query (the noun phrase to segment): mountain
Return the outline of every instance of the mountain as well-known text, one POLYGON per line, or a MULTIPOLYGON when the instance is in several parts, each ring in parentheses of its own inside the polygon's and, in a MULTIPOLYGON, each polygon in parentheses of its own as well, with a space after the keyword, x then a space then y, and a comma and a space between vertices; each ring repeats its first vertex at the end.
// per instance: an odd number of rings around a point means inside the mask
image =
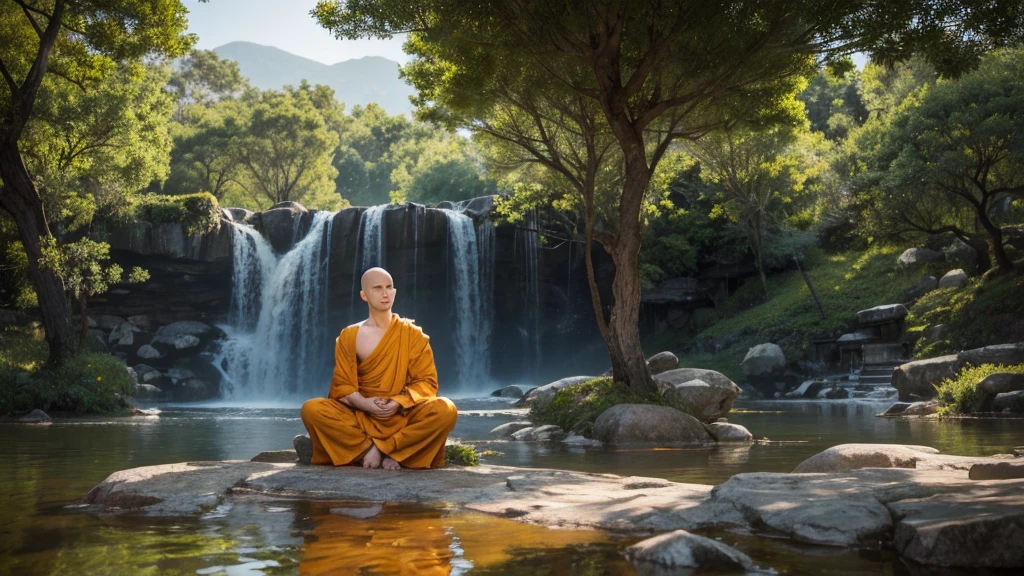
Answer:
POLYGON ((252 85, 261 89, 280 89, 286 85, 297 86, 304 78, 311 84, 324 84, 334 89, 337 100, 346 104, 346 110, 350 110, 355 105, 364 105, 375 102, 384 108, 389 114, 410 113, 413 109, 408 97, 414 93, 414 89, 399 78, 399 63, 382 57, 372 56, 340 62, 333 65, 328 65, 295 55, 278 48, 240 41, 226 44, 213 50, 219 57, 236 61, 243 76, 247 77, 252 85))

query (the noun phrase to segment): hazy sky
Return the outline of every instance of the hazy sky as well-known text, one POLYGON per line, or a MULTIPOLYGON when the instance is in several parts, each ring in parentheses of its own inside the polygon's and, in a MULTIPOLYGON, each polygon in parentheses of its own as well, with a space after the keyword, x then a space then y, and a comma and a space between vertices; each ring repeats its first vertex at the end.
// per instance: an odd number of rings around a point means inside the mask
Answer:
POLYGON ((189 11, 189 31, 199 36, 197 49, 212 49, 233 41, 246 41, 276 47, 291 53, 327 64, 372 55, 381 56, 403 63, 409 58, 400 50, 405 38, 396 38, 389 40, 337 40, 327 31, 319 26, 309 14, 317 0, 211 0, 207 3, 201 3, 197 0, 182 0, 189 11))

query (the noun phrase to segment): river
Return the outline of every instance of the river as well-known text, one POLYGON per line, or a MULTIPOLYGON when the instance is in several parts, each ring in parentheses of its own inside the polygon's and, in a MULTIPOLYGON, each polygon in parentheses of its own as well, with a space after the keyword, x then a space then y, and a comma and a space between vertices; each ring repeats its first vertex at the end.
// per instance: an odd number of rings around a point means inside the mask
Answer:
MULTIPOLYGON (((103 418, 58 421, 49 426, 0 425, 0 574, 392 574, 633 574, 620 552, 638 537, 590 530, 554 530, 447 508, 389 504, 377 508, 365 503, 320 503, 241 499, 200 519, 158 520, 136 517, 96 517, 79 510, 81 497, 112 472, 127 468, 184 461, 247 459, 261 451, 288 448, 293 436, 304 431, 296 407, 236 407, 221 405, 164 405, 159 418, 103 418)), ((1018 420, 906 420, 877 418, 887 404, 861 401, 738 402, 728 421, 744 425, 757 437, 771 440, 748 446, 668 450, 624 449, 487 441, 489 429, 525 415, 503 399, 457 399, 461 417, 452 436, 493 452, 484 459, 489 464, 555 468, 657 477, 682 482, 717 484, 737 473, 759 471, 788 472, 806 458, 836 444, 854 442, 928 445, 950 454, 981 455, 1005 453, 1024 442, 1018 420)), ((830 549, 727 533, 713 535, 749 554, 758 564, 784 574, 911 574, 892 553, 830 549)))

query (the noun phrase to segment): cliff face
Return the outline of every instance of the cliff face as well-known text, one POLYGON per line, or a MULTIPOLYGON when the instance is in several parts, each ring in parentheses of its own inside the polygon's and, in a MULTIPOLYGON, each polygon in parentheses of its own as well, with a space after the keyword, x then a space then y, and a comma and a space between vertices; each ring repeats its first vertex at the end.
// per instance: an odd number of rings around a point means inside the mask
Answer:
MULTIPOLYGON (((477 260, 471 274, 479 286, 474 306, 464 310, 466 299, 459 300, 459 266, 466 266, 465 241, 452 232, 449 212, 411 203, 375 209, 356 207, 337 212, 323 233, 329 244, 328 258, 326 335, 366 317, 366 306, 359 298, 359 278, 366 267, 379 263, 391 272, 398 290, 394 311, 416 320, 430 337, 444 387, 454 380, 460 353, 467 347, 464 325, 462 343, 456 343, 460 314, 480 314, 486 317, 475 320, 469 339, 487 343, 489 373, 460 378, 459 387, 466 390, 502 383, 537 383, 571 374, 603 372, 609 362, 595 322, 587 283, 581 242, 549 238, 543 245, 539 241, 535 214, 524 224, 494 226, 490 220, 491 199, 487 196, 468 203, 459 213, 471 218, 476 236, 477 260), (374 253, 374 237, 384 241, 374 253), (379 228, 373 228, 373 217, 379 216, 379 228)), ((226 209, 217 229, 206 234, 186 235, 180 225, 138 223, 102 235, 111 245, 112 258, 124 267, 141 266, 150 271, 151 281, 140 285, 122 285, 91 304, 91 313, 124 317, 144 315, 158 326, 185 319, 225 325, 229 320, 232 292, 234 226, 249 225, 259 232, 279 256, 290 251, 309 233, 313 214, 297 204, 289 203, 259 214, 226 209)), ((598 247, 594 249, 604 305, 610 304, 611 261, 598 247)))

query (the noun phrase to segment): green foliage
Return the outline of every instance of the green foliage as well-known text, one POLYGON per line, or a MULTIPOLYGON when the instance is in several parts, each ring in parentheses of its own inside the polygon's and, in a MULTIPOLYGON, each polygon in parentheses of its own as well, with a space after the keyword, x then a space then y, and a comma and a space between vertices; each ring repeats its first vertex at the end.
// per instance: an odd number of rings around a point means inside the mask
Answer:
POLYGON ((40 265, 53 271, 62 281, 66 291, 76 299, 96 295, 107 291, 110 285, 125 281, 135 283, 143 282, 149 279, 148 272, 136 266, 125 279, 122 268, 116 264, 104 265, 109 259, 109 244, 84 238, 75 242, 61 245, 52 237, 43 238, 40 265))
POLYGON ((862 124, 867 119, 868 111, 861 96, 859 74, 854 70, 844 70, 840 76, 830 69, 820 71, 811 78, 808 86, 798 97, 805 105, 811 130, 824 133, 825 137, 831 140, 840 140, 846 137, 851 129, 862 124))
POLYGON ((445 466, 455 465, 460 466, 478 466, 479 462, 479 455, 474 446, 463 444, 457 440, 450 440, 445 447, 445 466))
POLYGON ((202 192, 192 194, 176 195, 142 194, 134 198, 125 216, 156 225, 166 223, 181 223, 188 234, 209 232, 219 225, 219 203, 211 193, 202 192))
POLYGON ((593 431, 593 425, 599 415, 610 407, 619 404, 663 404, 660 398, 639 394, 622 385, 615 382, 610 378, 599 378, 585 382, 566 387, 558 391, 550 402, 542 405, 533 404, 530 413, 530 420, 538 425, 555 424, 565 430, 590 438, 593 431))
POLYGON ((822 318, 800 273, 794 270, 768 278, 770 299, 751 307, 753 288, 743 289, 732 295, 721 310, 726 317, 697 337, 745 333, 754 343, 773 342, 782 347, 790 359, 800 358, 813 339, 836 337, 854 326, 856 312, 884 303, 898 302, 905 290, 914 284, 916 280, 894 272, 894 264, 900 249, 893 247, 874 247, 865 252, 850 252, 830 255, 815 251, 810 253, 805 266, 821 299, 826 318, 822 318))
POLYGON ((939 404, 938 414, 943 415, 965 414, 973 412, 976 403, 980 400, 976 385, 986 377, 996 373, 1005 373, 1024 374, 1024 365, 1009 366, 988 364, 984 364, 976 367, 970 365, 966 366, 952 379, 945 379, 935 387, 937 392, 939 404))
POLYGON ((179 113, 187 106, 194 104, 208 106, 217 101, 233 97, 238 92, 248 86, 247 80, 241 76, 238 63, 232 60, 222 59, 212 50, 194 50, 178 62, 178 69, 170 78, 168 86, 178 102, 179 113))
POLYGON ((920 298, 910 309, 906 320, 907 334, 920 335, 927 327, 941 324, 946 325, 942 339, 931 341, 919 338, 915 344, 914 357, 925 358, 990 345, 1024 340, 1024 328, 1019 320, 1024 317, 1024 272, 1016 270, 1012 273, 984 279, 974 278, 962 289, 945 289, 935 290, 920 298))
POLYGON ((126 407, 127 399, 132 395, 134 386, 123 362, 111 355, 99 353, 82 353, 58 368, 48 368, 44 366, 48 351, 42 332, 36 329, 6 328, 0 335, 0 415, 20 415, 36 408, 46 411, 67 412, 78 414, 99 414, 116 412, 126 407), (18 373, 29 372, 30 380, 18 384, 18 373))

